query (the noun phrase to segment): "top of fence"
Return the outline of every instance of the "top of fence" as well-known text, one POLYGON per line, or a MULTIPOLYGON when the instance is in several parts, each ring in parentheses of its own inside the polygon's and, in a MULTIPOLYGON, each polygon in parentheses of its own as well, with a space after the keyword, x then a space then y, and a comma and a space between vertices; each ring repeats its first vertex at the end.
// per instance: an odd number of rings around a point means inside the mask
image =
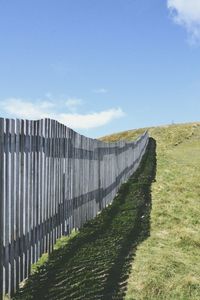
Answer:
MULTIPOLYGON (((15 124, 19 123, 18 124, 24 123, 25 124, 37 124, 41 123, 45 125, 44 126, 48 124, 55 126, 59 126, 61 128, 70 132, 70 136, 75 136, 77 135, 84 138, 94 142, 98 142, 98 144, 106 146, 110 146, 123 145, 130 144, 139 142, 142 139, 148 134, 148 131, 147 130, 141 135, 137 137, 137 139, 130 141, 123 139, 118 140, 120 141, 112 142, 108 142, 102 141, 96 138, 91 138, 81 134, 76 131, 72 129, 66 125, 56 120, 48 118, 44 118, 35 120, 22 119, 16 118, 17 119, 9 118, 4 118, 0 117, 0 126, 2 126, 2 123, 5 124, 10 122, 15 124)), ((42 135, 45 137, 46 135, 44 131, 42 135)))

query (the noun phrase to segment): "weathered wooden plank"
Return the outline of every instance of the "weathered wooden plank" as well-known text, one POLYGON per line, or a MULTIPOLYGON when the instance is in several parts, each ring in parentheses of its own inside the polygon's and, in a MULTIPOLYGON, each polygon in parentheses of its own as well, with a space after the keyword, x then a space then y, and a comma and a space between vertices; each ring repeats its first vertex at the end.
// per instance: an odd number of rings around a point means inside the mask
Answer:
POLYGON ((38 120, 38 151, 37 149, 38 155, 38 184, 37 182, 38 188, 38 203, 39 207, 38 212, 39 233, 38 253, 39 258, 41 257, 42 253, 42 215, 42 193, 41 189, 42 185, 41 175, 42 161, 41 148, 42 146, 41 141, 42 129, 42 125, 41 120, 38 120))
POLYGON ((71 130, 69 127, 67 130, 68 141, 67 148, 68 160, 67 177, 67 211, 67 226, 68 232, 70 235, 71 231, 71 146, 70 148, 71 142, 71 130))
POLYGON ((10 224, 10 146, 9 148, 10 142, 10 120, 6 118, 6 122, 5 143, 5 192, 4 205, 5 211, 4 232, 4 261, 4 282, 5 280, 4 292, 7 293, 9 292, 9 284, 10 280, 9 275, 10 277, 9 266, 9 244, 10 224))
POLYGON ((44 194, 44 219, 45 223, 44 230, 44 236, 45 236, 44 240, 44 244, 45 252, 48 252, 48 231, 47 220, 48 216, 47 209, 48 202, 47 204, 48 198, 48 158, 46 154, 48 150, 48 121, 49 120, 45 119, 44 124, 44 135, 45 139, 44 140, 44 150, 45 154, 44 163, 44 188, 43 186, 44 194))
POLYGON ((60 234, 60 222, 61 216, 60 199, 60 139, 60 124, 57 123, 56 126, 56 136, 58 137, 57 150, 57 183, 57 192, 56 201, 57 217, 58 215, 57 222, 57 236, 61 235, 60 234))
POLYGON ((31 140, 31 144, 32 150, 30 154, 30 155, 31 166, 30 164, 31 171, 30 191, 31 195, 31 207, 32 211, 31 218, 31 259, 32 263, 35 263, 36 259, 35 252, 35 248, 36 232, 35 228, 36 224, 35 218, 36 212, 35 214, 36 209, 35 196, 35 130, 34 121, 31 121, 31 135, 30 133, 31 140))
POLYGON ((73 141, 74 137, 73 134, 73 130, 70 129, 70 135, 72 147, 71 149, 70 162, 70 172, 71 176, 69 177, 71 177, 70 186, 70 192, 71 208, 71 221, 70 219, 71 223, 70 225, 71 227, 71 231, 74 227, 74 210, 73 201, 72 201, 74 193, 73 194, 74 184, 73 186, 74 180, 74 152, 73 145, 74 145, 73 141))
POLYGON ((39 121, 37 121, 35 122, 36 130, 36 162, 35 160, 36 166, 36 180, 35 191, 37 207, 36 214, 36 225, 37 229, 36 246, 36 250, 37 248, 36 255, 36 262, 40 257, 40 224, 39 220, 40 214, 40 205, 39 188, 39 121))
POLYGON ((19 207, 19 239, 20 237, 19 244, 19 257, 20 271, 19 269, 20 281, 24 280, 23 279, 23 207, 24 187, 24 121, 22 120, 20 120, 20 143, 19 147, 20 155, 19 174, 20 181, 19 194, 19 202, 20 200, 19 207))
MULTIPOLYGON (((46 195, 46 210, 47 234, 47 252, 50 252, 50 157, 48 154, 47 159, 47 178, 46 195)), ((50 121, 51 120, 47 119, 47 137, 46 135, 47 142, 47 146, 46 150, 49 155, 50 151, 50 121)))
POLYGON ((4 119, 0 118, 0 300, 3 298, 3 279, 4 281, 3 274, 3 250, 4 230, 4 119))
POLYGON ((53 187, 54 181, 53 183, 54 177, 54 166, 53 149, 53 139, 55 127, 55 120, 53 123, 53 120, 50 120, 51 131, 50 132, 51 139, 50 140, 50 159, 51 157, 50 166, 50 252, 54 251, 53 250, 54 236, 53 219, 53 200, 54 202, 53 195, 53 187))
POLYGON ((14 174, 15 166, 15 122, 14 120, 10 120, 10 134, 11 132, 10 143, 11 141, 10 150, 11 154, 10 155, 10 191, 11 189, 10 196, 10 236, 9 240, 10 246, 9 256, 10 266, 10 275, 9 294, 13 296, 14 290, 15 273, 14 264, 14 243, 11 242, 15 239, 14 233, 15 225, 15 221, 16 217, 14 209, 15 203, 15 178, 14 174))
POLYGON ((45 247, 44 243, 45 237, 44 218, 44 177, 44 165, 45 161, 44 148, 44 119, 41 120, 40 129, 40 151, 40 188, 41 206, 40 218, 41 224, 41 256, 44 252, 45 254, 45 247))
POLYGON ((61 160, 61 175, 60 179, 61 183, 61 192, 60 190, 61 196, 61 209, 62 207, 61 216, 61 236, 63 236, 65 232, 65 220, 64 216, 65 212, 65 208, 64 201, 65 197, 64 195, 65 191, 64 187, 65 183, 65 170, 66 160, 64 156, 65 142, 64 144, 65 138, 65 130, 64 125, 62 125, 61 136, 62 137, 61 142, 61 154, 60 152, 61 160))
POLYGON ((49 169, 49 253, 52 252, 53 241, 52 224, 52 168, 53 164, 52 157, 52 144, 53 142, 52 137, 53 125, 51 120, 49 120, 49 135, 50 139, 49 148, 50 164, 49 169))
POLYGON ((62 232, 61 233, 63 237, 65 234, 65 216, 66 212, 65 195, 65 182, 66 166, 65 149, 66 151, 65 145, 66 133, 66 129, 64 125, 62 125, 62 150, 61 154, 62 160, 61 164, 62 168, 61 176, 62 186, 62 191, 61 189, 62 198, 61 196, 62 202, 62 229, 61 227, 62 232))
POLYGON ((39 163, 38 172, 38 189, 39 207, 39 222, 40 230, 39 241, 40 239, 39 248, 39 256, 40 258, 43 253, 43 199, 42 186, 43 182, 42 179, 43 161, 43 156, 42 152, 43 148, 43 141, 42 137, 43 127, 43 120, 40 120, 38 126, 39 126, 38 131, 39 136, 38 137, 39 141, 37 142, 39 143, 38 148, 38 153, 39 157, 38 159, 39 163))
POLYGON ((47 129, 46 136, 46 151, 47 155, 46 173, 47 180, 46 185, 46 230, 47 234, 46 236, 47 252, 51 251, 50 250, 50 154, 50 121, 51 120, 47 119, 47 126, 46 131, 47 129))
POLYGON ((28 134, 29 126, 29 122, 30 121, 26 120, 24 126, 25 124, 24 132, 25 130, 25 134, 24 136, 25 140, 24 141, 24 192, 23 207, 24 211, 23 216, 24 220, 23 223, 23 227, 24 245, 24 249, 23 253, 24 259, 24 273, 23 277, 24 279, 27 278, 28 274, 27 273, 27 264, 28 256, 27 258, 28 246, 28 240, 27 236, 28 230, 28 185, 29 183, 28 178, 29 180, 28 173, 28 169, 29 165, 28 158, 29 147, 28 146, 29 141, 28 134))
POLYGON ((15 222, 15 230, 14 234, 15 242, 14 250, 15 254, 15 266, 16 270, 15 275, 15 290, 19 289, 18 288, 19 282, 19 224, 20 216, 19 205, 20 201, 19 197, 20 187, 20 158, 19 154, 20 148, 20 120, 16 120, 16 126, 15 130, 16 134, 15 157, 16 162, 15 163, 15 205, 14 207, 16 219, 15 222))
POLYGON ((56 217, 53 222, 53 242, 55 245, 56 239, 60 236, 59 233, 58 226, 60 217, 59 206, 59 201, 58 194, 56 194, 56 188, 57 190, 60 184, 60 180, 58 170, 59 166, 58 164, 60 159, 59 156, 59 151, 60 143, 58 143, 56 142, 56 138, 59 137, 59 133, 60 125, 58 122, 56 122, 52 125, 54 126, 53 131, 53 176, 52 180, 53 182, 52 187, 53 185, 53 190, 52 195, 53 199, 53 206, 52 215, 56 217))
POLYGON ((31 128, 32 126, 31 121, 28 120, 26 123, 26 148, 27 146, 26 153, 26 177, 27 175, 26 184, 26 231, 25 229, 26 235, 26 253, 27 251, 26 257, 27 255, 26 262, 26 268, 25 266, 26 272, 26 278, 30 273, 31 269, 32 249, 32 244, 31 233, 32 223, 31 225, 32 217, 32 174, 31 145, 31 128))
POLYGON ((30 180, 30 192, 29 190, 30 196, 30 217, 29 221, 30 235, 30 259, 31 263, 34 263, 35 259, 35 243, 34 239, 35 235, 34 224, 35 224, 34 215, 35 206, 34 199, 34 163, 34 153, 33 149, 34 143, 34 128, 33 121, 30 121, 30 164, 29 174, 30 180))

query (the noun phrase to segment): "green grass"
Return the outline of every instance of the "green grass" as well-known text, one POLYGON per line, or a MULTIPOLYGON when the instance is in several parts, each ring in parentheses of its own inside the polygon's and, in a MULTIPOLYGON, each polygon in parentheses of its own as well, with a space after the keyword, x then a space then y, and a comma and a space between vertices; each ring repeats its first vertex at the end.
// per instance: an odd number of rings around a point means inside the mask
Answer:
MULTIPOLYGON (((125 299, 128 300, 151 300, 161 299, 170 300, 200 300, 200 123, 193 123, 151 128, 149 130, 150 135, 157 141, 157 170, 156 181, 153 185, 152 192, 152 200, 151 223, 150 237, 143 242, 137 249, 136 256, 132 263, 132 270, 128 282, 128 288, 125 299)), ((142 131, 130 131, 127 133, 123 133, 111 136, 110 140, 127 138, 132 139, 142 131)), ((105 139, 109 142, 109 136, 105 139)))
POLYGON ((131 261, 137 247, 149 234, 149 219, 151 207, 151 184, 155 177, 155 143, 152 138, 149 143, 147 152, 144 156, 140 167, 127 183, 123 184, 118 194, 111 205, 106 208, 93 220, 85 224, 85 226, 71 237, 61 239, 58 243, 55 251, 48 257, 45 255, 35 267, 32 274, 15 296, 14 299, 33 299, 42 300, 46 299, 51 300, 55 299, 62 300, 78 299, 82 300, 107 299, 121 299, 125 296, 126 283, 129 276, 131 261))

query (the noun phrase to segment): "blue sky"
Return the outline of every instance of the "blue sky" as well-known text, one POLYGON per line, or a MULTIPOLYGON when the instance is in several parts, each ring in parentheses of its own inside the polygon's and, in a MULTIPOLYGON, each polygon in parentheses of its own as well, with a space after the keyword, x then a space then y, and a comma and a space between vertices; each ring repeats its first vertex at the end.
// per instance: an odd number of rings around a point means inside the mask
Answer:
POLYGON ((36 119, 46 117, 54 118, 83 134, 92 137, 98 137, 111 133, 141 127, 200 120, 200 0, 86 0, 0 0, 0 116, 4 117, 36 119))

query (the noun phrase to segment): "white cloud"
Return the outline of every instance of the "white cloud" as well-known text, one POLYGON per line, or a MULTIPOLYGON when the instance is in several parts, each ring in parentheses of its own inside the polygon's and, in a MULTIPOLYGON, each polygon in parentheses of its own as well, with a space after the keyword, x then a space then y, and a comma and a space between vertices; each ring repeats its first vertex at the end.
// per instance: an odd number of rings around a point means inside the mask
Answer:
POLYGON ((111 109, 99 112, 95 112, 83 115, 79 114, 60 114, 59 117, 60 122, 65 124, 70 127, 74 128, 83 129, 87 129, 91 128, 100 127, 107 124, 113 120, 119 118, 123 117, 125 114, 122 110, 121 108, 113 108, 111 109))
POLYGON ((55 103, 44 101, 46 102, 38 102, 34 103, 30 101, 26 101, 22 99, 12 98, 0 102, 2 110, 11 117, 26 119, 31 119, 35 120, 36 119, 49 118, 54 119, 62 123, 71 128, 76 129, 89 129, 93 128, 100 127, 109 123, 113 120, 123 117, 125 114, 121 108, 113 108, 106 110, 98 112, 92 112, 87 114, 71 113, 55 112, 55 107, 57 107, 55 103))
POLYGON ((76 111, 77 107, 83 104, 83 100, 82 99, 74 98, 69 98, 65 103, 67 108, 71 111, 74 112, 76 111))
POLYGON ((46 101, 35 104, 29 101, 25 101, 21 99, 15 98, 10 98, 3 101, 1 101, 1 108, 8 114, 13 117, 15 117, 25 119, 35 119, 48 118, 50 117, 49 113, 45 112, 46 108, 50 108, 51 104, 48 105, 46 101))
POLYGON ((55 103, 54 103, 51 101, 52 102, 48 101, 42 101, 40 104, 41 108, 45 109, 49 109, 50 108, 55 107, 55 103))
POLYGON ((189 40, 191 43, 195 43, 200 41, 200 0, 168 0, 167 3, 168 9, 170 10, 173 20, 178 24, 184 26, 189 34, 189 40))
POLYGON ((108 90, 104 88, 101 88, 93 90, 94 93, 100 94, 104 94, 108 93, 108 90))

